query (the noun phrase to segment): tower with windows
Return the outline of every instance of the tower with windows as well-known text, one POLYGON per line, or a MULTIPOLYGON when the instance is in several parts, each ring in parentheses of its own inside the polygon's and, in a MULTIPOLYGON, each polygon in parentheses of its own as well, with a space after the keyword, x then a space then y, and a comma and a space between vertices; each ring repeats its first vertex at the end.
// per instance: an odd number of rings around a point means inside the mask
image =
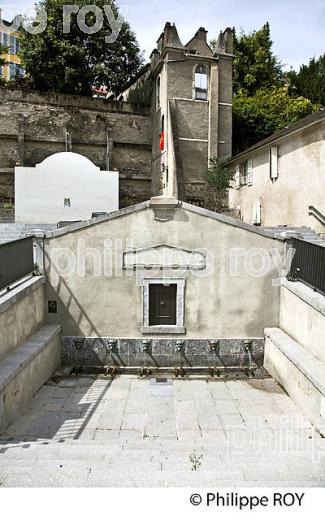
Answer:
POLYGON ((168 22, 151 56, 151 75, 153 87, 151 100, 153 129, 152 133, 153 143, 153 191, 155 195, 162 194, 175 197, 207 208, 212 204, 204 178, 204 174, 212 157, 226 158, 231 156, 232 136, 232 82, 233 34, 230 28, 220 34, 214 49, 207 42, 207 31, 201 27, 186 45, 181 42, 175 25, 168 22))
POLYGON ((150 66, 145 67, 142 74, 128 88, 122 95, 126 102, 143 99, 143 92, 149 93, 145 103, 151 105, 152 119, 152 192, 154 196, 163 195, 213 209, 214 205, 211 194, 204 180, 204 174, 212 157, 227 158, 231 156, 232 146, 232 72, 233 50, 233 31, 229 28, 220 34, 216 44, 213 48, 208 44, 207 31, 201 27, 185 46, 180 40, 176 26, 168 22, 157 42, 157 46, 152 52, 150 66))

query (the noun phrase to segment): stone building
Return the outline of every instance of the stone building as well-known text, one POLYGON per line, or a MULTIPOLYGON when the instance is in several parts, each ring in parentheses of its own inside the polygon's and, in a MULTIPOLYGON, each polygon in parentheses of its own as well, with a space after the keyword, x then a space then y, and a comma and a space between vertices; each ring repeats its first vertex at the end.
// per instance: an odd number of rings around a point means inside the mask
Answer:
POLYGON ((202 27, 186 46, 181 43, 175 26, 167 23, 156 48, 151 55, 151 61, 116 99, 95 99, 79 96, 0 89, 0 202, 14 201, 14 166, 33 167, 51 155, 60 152, 74 152, 85 156, 103 171, 116 170, 120 175, 120 208, 147 200, 153 195, 175 193, 178 199, 209 208, 211 205, 203 176, 211 156, 227 157, 231 156, 232 110, 232 32, 229 28, 220 34, 216 48, 212 50, 208 44, 206 32, 202 27))
POLYGON ((122 94, 124 100, 150 103, 152 123, 152 163, 153 194, 170 194, 174 192, 179 199, 201 206, 210 207, 209 192, 203 179, 203 174, 207 170, 209 159, 216 156, 226 158, 231 156, 232 142, 232 82, 233 36, 231 28, 221 32, 216 47, 212 50, 207 41, 207 31, 201 27, 186 45, 181 42, 175 25, 168 22, 157 42, 157 48, 151 53, 151 65, 144 68, 143 72, 122 94))
POLYGON ((325 233, 325 110, 320 110, 302 119, 265 139, 228 161, 229 166, 236 172, 235 177, 234 187, 229 194, 229 204, 236 216, 245 222, 256 225, 270 227, 282 226, 295 227, 306 226, 319 233, 325 233))
POLYGON ((9 51, 2 55, 2 58, 6 61, 6 65, 0 68, 0 79, 9 80, 13 78, 18 74, 20 75, 24 73, 23 69, 21 66, 21 61, 18 55, 19 51, 19 40, 20 34, 18 28, 17 31, 14 22, 11 23, 3 19, 1 15, 1 7, 0 9, 0 43, 9 51))

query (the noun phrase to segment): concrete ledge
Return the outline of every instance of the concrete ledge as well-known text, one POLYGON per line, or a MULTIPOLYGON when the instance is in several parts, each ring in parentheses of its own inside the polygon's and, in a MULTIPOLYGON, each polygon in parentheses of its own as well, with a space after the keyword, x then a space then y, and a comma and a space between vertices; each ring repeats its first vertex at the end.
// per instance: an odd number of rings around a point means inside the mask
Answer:
POLYGON ((32 277, 16 286, 16 287, 0 296, 0 313, 4 312, 31 293, 46 282, 45 276, 39 276, 35 277, 32 277))
POLYGON ((319 312, 325 317, 325 296, 315 291, 306 285, 300 282, 291 282, 285 279, 282 282, 282 286, 284 287, 294 294, 299 298, 319 312))
POLYGON ((57 325, 45 325, 29 338, 22 346, 17 349, 0 363, 0 433, 3 432, 24 408, 39 389, 51 376, 60 365, 60 355, 61 345, 60 332, 61 328, 57 325))
POLYGON ((317 429, 323 434, 325 434, 325 365, 322 363, 289 336, 280 329, 275 328, 265 330, 265 355, 264 366, 275 380, 276 379, 285 389, 289 395, 301 410, 306 414, 317 429))
POLYGON ((182 326, 168 326, 164 325, 166 326, 144 326, 140 327, 140 332, 143 334, 150 334, 154 336, 156 334, 185 334, 186 332, 186 328, 182 326))
POLYGON ((325 366, 311 354, 289 336, 280 329, 274 328, 265 330, 265 336, 271 339, 274 344, 278 347, 285 356, 289 358, 292 363, 309 379, 318 390, 325 395, 325 366))

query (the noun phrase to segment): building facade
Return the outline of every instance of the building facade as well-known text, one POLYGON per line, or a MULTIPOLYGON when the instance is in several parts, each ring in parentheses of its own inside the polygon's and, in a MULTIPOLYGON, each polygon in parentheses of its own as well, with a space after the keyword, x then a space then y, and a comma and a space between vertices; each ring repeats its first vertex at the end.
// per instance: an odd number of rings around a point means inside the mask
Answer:
POLYGON ((21 61, 18 55, 19 51, 19 39, 20 35, 18 30, 14 30, 13 24, 6 21, 0 19, 0 42, 3 46, 7 48, 8 52, 0 57, 4 58, 7 64, 0 68, 0 77, 6 81, 12 80, 15 76, 23 74, 23 69, 21 66, 21 61))
POLYGON ((315 113, 280 131, 260 142, 228 161, 228 165, 235 173, 235 180, 229 194, 229 205, 235 215, 246 223, 268 227, 286 226, 291 227, 310 227, 314 232, 325 233, 325 110, 320 110, 315 113))
POLYGON ((90 338, 100 343, 100 338, 164 338, 205 339, 218 338, 241 339, 263 337, 264 326, 275 326, 278 320, 280 284, 273 281, 281 276, 281 260, 286 244, 272 234, 222 215, 176 200, 174 207, 164 214, 166 197, 160 197, 160 204, 154 199, 119 211, 92 221, 49 232, 44 243, 44 254, 48 283, 48 300, 55 302, 55 311, 48 314, 48 322, 61 324, 63 337, 90 338), (266 269, 262 262, 259 272, 254 255, 255 250, 263 250, 270 266, 266 269), (242 256, 234 257, 234 245, 240 249, 242 256))

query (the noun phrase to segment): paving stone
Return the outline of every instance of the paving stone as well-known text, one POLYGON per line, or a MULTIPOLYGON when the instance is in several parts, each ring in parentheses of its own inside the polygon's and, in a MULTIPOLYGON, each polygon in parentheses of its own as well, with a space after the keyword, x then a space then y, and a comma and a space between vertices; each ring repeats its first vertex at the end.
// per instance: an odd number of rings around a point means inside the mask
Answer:
POLYGON ((325 442, 277 384, 271 380, 227 381, 212 381, 188 379, 173 380, 172 385, 163 385, 133 376, 119 376, 113 379, 101 376, 74 378, 61 380, 61 386, 47 385, 32 400, 27 409, 7 431, 8 438, 0 437, 0 478, 4 474, 8 486, 103 486, 176 486, 239 486, 286 483, 293 485, 324 485, 325 442), (190 457, 195 452, 197 456, 203 455, 202 463, 197 471, 192 471, 190 457))
POLYGON ((138 413, 124 413, 121 426, 121 430, 137 430, 143 432, 145 428, 146 418, 144 414, 138 413))

